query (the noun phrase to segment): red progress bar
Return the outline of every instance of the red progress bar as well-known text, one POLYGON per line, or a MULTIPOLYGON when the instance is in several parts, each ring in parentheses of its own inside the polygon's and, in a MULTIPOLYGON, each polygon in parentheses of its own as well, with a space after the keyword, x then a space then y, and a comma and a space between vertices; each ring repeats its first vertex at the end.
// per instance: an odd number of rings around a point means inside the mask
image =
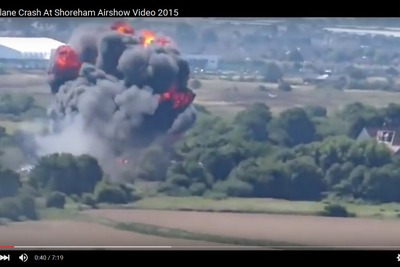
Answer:
POLYGON ((0 245, 0 249, 12 249, 15 247, 13 246, 8 246, 0 245))

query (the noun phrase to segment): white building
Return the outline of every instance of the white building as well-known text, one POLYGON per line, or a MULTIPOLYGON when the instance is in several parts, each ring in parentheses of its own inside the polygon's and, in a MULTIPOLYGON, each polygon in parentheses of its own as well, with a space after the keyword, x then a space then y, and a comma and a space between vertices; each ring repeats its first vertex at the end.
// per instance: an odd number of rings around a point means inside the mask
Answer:
POLYGON ((192 68, 199 68, 207 70, 214 70, 218 69, 218 68, 220 57, 215 55, 183 55, 183 58, 187 60, 192 68))
POLYGON ((65 44, 56 40, 48 38, 33 38, 11 37, 0 37, 0 63, 3 65, 23 67, 34 68, 45 68, 48 64, 51 54, 55 49, 65 44))

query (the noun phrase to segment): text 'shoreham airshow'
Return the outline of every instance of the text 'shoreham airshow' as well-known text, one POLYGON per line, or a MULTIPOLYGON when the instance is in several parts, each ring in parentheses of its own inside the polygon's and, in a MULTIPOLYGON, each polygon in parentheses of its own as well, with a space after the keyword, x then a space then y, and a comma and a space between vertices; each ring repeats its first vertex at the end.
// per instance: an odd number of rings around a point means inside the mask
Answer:
POLYGON ((179 16, 179 10, 177 9, 112 9, 87 10, 79 9, 70 10, 60 9, 22 9, 14 10, 0 9, 0 17, 175 17, 179 16))

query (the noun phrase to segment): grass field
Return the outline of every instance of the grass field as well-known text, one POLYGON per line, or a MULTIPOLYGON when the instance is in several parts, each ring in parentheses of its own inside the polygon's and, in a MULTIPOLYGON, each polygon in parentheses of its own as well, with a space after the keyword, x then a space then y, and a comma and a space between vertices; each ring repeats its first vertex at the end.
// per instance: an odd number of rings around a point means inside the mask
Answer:
POLYGON ((38 121, 29 121, 17 122, 5 120, 0 120, 0 126, 5 127, 8 134, 12 134, 17 131, 20 130, 22 130, 30 132, 37 132, 43 129, 43 124, 38 121))
POLYGON ((68 220, 43 220, 45 221, 13 223, 5 226, 0 226, 1 244, 7 244, 29 246, 216 246, 222 244, 209 242, 184 239, 168 238, 152 235, 141 234, 130 231, 125 231, 95 223, 84 222, 68 220))
MULTIPOLYGON (((68 206, 67 210, 48 209, 41 211, 42 220, 38 222, 27 222, 13 223, 0 227, 0 234, 3 243, 19 245, 62 246, 189 246, 193 247, 230 245, 266 247, 273 248, 284 246, 400 246, 400 220, 391 219, 355 218, 336 218, 315 216, 311 215, 323 209, 323 203, 303 202, 295 202, 267 199, 236 199, 216 200, 197 198, 172 198, 160 197, 141 200, 135 204, 136 210, 131 207, 79 211, 76 207, 68 206), (171 209, 190 209, 200 211, 176 211, 171 209), (286 213, 308 214, 307 215, 282 215, 286 213), (262 212, 282 214, 253 214, 262 212), (153 210, 155 209, 170 209, 172 210, 153 210), (210 209, 215 212, 205 212, 210 209)), ((347 207, 359 214, 371 215, 375 212, 385 213, 389 217, 395 214, 397 205, 365 206, 348 203, 347 207)))
POLYGON ((128 225, 132 223, 150 225, 202 234, 223 236, 255 240, 266 240, 291 244, 330 246, 400 246, 399 220, 383 220, 359 218, 334 218, 310 216, 280 215, 254 214, 222 213, 198 212, 141 210, 111 209, 109 210, 92 210, 85 213, 99 219, 110 219, 128 225))
POLYGON ((284 92, 278 92, 276 84, 271 84, 252 82, 238 82, 218 80, 203 80, 201 88, 196 91, 197 95, 196 101, 200 104, 205 105, 211 111, 224 114, 233 114, 242 109, 249 104, 257 102, 262 102, 268 105, 275 114, 289 108, 307 105, 320 105, 326 107, 329 111, 333 111, 347 104, 358 101, 367 104, 379 107, 385 106, 392 102, 397 103, 400 101, 400 93, 366 90, 347 90, 343 91, 324 89, 318 89, 308 86, 293 86, 293 91, 288 93, 284 92), (270 89, 270 92, 265 92, 258 89, 259 85, 263 85, 270 89), (270 98, 269 93, 277 94, 277 98, 270 98))
MULTIPOLYGON (((262 102, 270 106, 273 112, 279 112, 288 108, 307 105, 321 105, 326 107, 332 111, 346 104, 357 101, 376 106, 384 106, 392 102, 400 102, 400 93, 367 90, 349 90, 343 91, 323 89, 316 89, 312 87, 304 85, 293 86, 293 91, 289 93, 281 92, 277 92, 277 84, 272 84, 256 82, 244 82, 220 80, 202 80, 202 87, 196 91, 197 97, 195 101, 199 104, 205 105, 209 110, 224 116, 228 116, 233 115, 251 103, 262 102), (272 91, 268 92, 258 90, 260 85, 263 85, 272 91), (277 98, 271 98, 268 93, 276 94, 277 98)), ((32 95, 39 105, 47 107, 50 101, 50 92, 44 74, 10 74, 1 76, 0 87, 4 93, 24 93, 32 95)))
MULTIPOLYGON (((231 198, 220 200, 216 200, 197 197, 156 197, 152 198, 146 198, 135 203, 127 208, 165 210, 203 211, 216 212, 257 213, 284 214, 311 215, 318 215, 323 211, 326 204, 321 202, 291 201, 272 199, 236 198, 231 198)), ((347 210, 359 217, 399 218, 400 213, 400 204, 366 205, 346 203, 348 204, 343 204, 347 210)))

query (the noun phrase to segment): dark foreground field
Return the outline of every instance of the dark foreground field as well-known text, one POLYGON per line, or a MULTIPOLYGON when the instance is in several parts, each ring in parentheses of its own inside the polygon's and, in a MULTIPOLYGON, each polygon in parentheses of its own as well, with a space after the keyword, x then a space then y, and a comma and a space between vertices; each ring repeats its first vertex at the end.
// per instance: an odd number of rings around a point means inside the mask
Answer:
POLYGON ((114 209, 100 209, 80 212, 80 216, 86 217, 85 222, 80 219, 46 220, 35 222, 12 223, 0 227, 1 243, 6 245, 45 246, 191 246, 191 247, 244 245, 274 248, 282 246, 310 246, 345 247, 350 246, 365 247, 400 246, 400 221, 392 219, 385 220, 361 218, 332 218, 312 216, 252 214, 204 212, 166 211, 144 210, 114 209))
POLYGON ((189 240, 174 238, 167 238, 119 230, 109 227, 94 223, 81 222, 77 221, 61 220, 50 221, 46 221, 13 223, 9 225, 0 227, 1 244, 18 246, 217 246, 222 244, 202 241, 189 240))
POLYGON ((116 220, 127 223, 137 223, 148 224, 170 228, 174 228, 197 233, 217 235, 257 240, 257 239, 286 242, 294 244, 329 246, 400 246, 400 220, 387 220, 356 218, 332 218, 312 216, 276 215, 197 212, 169 211, 134 210, 93 210, 86 212, 92 216, 116 220))

